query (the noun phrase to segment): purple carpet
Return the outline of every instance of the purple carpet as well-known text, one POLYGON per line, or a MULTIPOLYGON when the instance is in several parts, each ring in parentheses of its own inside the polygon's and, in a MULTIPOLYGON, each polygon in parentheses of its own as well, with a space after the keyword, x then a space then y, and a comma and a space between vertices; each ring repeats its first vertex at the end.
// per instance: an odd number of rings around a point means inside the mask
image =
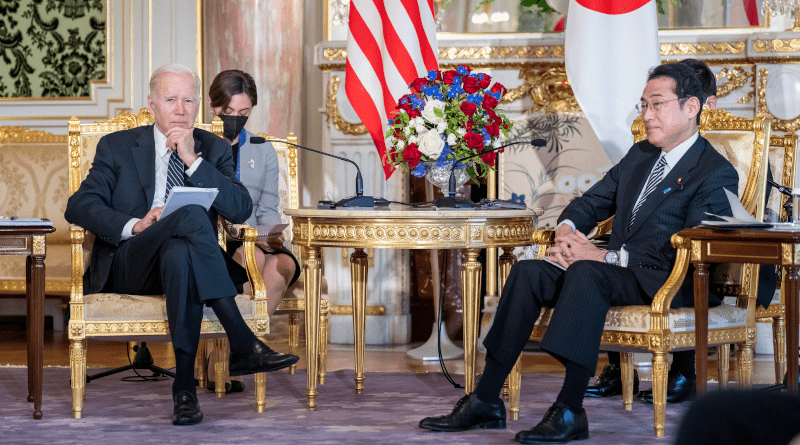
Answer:
MULTIPOLYGON (((27 368, 3 367, 0 371, 0 444, 177 443, 297 444, 302 443, 329 444, 442 444, 512 444, 516 431, 529 428, 538 422, 555 398, 564 377, 547 374, 524 375, 520 421, 509 421, 507 430, 477 430, 461 433, 434 433, 417 428, 422 417, 448 413, 464 391, 454 388, 439 374, 391 373, 367 373, 365 394, 354 394, 353 370, 329 372, 327 383, 320 387, 317 412, 305 410, 306 374, 301 370, 294 377, 283 371, 267 374, 267 411, 262 414, 255 413, 252 376, 245 378, 246 392, 217 398, 210 392, 198 389, 198 398, 206 419, 199 425, 187 427, 172 427, 169 417, 172 411, 171 380, 152 382, 121 382, 117 375, 88 383, 83 419, 71 418, 71 394, 68 368, 44 368, 43 420, 32 420, 33 404, 27 402, 27 368)), ((590 439, 580 444, 670 444, 682 413, 689 407, 688 403, 667 407, 667 438, 654 438, 652 405, 635 401, 632 412, 623 410, 620 396, 605 400, 587 399, 585 405, 590 423, 590 439)))

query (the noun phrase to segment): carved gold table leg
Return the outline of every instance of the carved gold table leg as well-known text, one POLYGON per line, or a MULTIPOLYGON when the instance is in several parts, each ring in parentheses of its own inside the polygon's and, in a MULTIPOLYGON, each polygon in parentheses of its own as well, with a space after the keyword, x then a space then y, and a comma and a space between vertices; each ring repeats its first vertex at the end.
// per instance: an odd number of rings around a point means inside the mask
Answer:
POLYGON ((476 348, 478 335, 477 331, 479 318, 479 304, 482 266, 477 260, 480 252, 480 248, 466 248, 464 252, 464 257, 462 265, 462 281, 464 326, 463 330, 465 366, 465 390, 467 394, 474 390, 475 381, 476 348))
POLYGON ((364 367, 365 333, 366 315, 365 311, 366 303, 366 288, 368 268, 368 256, 363 248, 355 248, 350 259, 353 317, 354 346, 355 352, 355 390, 358 395, 364 392, 364 367))
POLYGON ((320 255, 320 247, 312 246, 303 246, 304 288, 306 307, 306 318, 305 322, 306 344, 307 388, 308 410, 316 410, 317 402, 317 376, 318 338, 320 302, 320 290, 322 261, 320 255))
POLYGON ((668 372, 667 353, 663 351, 658 351, 653 353, 652 363, 653 385, 654 425, 656 437, 664 437, 665 431, 666 399, 668 372))
POLYGON ((622 352, 620 355, 622 382, 623 405, 624 409, 630 411, 632 410, 633 391, 634 381, 634 372, 633 365, 634 357, 633 353, 627 352, 622 352))

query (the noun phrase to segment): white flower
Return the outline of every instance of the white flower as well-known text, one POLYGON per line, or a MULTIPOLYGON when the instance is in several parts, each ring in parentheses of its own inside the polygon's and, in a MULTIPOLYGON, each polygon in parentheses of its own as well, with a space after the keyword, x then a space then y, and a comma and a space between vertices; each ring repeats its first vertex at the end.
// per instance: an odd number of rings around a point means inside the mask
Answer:
POLYGON ((411 130, 411 128, 409 127, 405 127, 403 130, 405 135, 408 136, 410 134, 411 130))
POLYGON ((426 124, 424 119, 420 117, 418 117, 413 120, 414 121, 409 123, 409 125, 412 125, 415 129, 418 135, 425 133, 428 129, 426 128, 426 124))
POLYGON ((558 190, 563 193, 570 193, 574 191, 576 187, 576 179, 572 176, 562 176, 558 181, 557 186, 558 190))
POLYGON ((442 115, 444 114, 444 109, 446 104, 442 101, 435 99, 430 99, 425 105, 420 115, 433 124, 436 125, 444 121, 443 117, 436 116, 435 111, 433 111, 437 109, 441 111, 442 115))
POLYGON ((447 137, 447 144, 452 147, 456 145, 457 141, 457 137, 455 133, 449 133, 447 137))
POLYGON ((398 150, 402 150, 405 146, 405 142, 402 140, 398 140, 396 144, 396 146, 398 150))
POLYGON ((411 135, 413 136, 409 136, 408 141, 409 144, 416 144, 418 143, 418 139, 416 135, 411 135))
POLYGON ((447 130, 448 126, 447 122, 443 121, 437 124, 437 130, 440 135, 444 133, 447 130))
POLYGON ((430 159, 437 159, 441 153, 444 147, 444 142, 441 138, 440 134, 434 129, 431 129, 419 137, 419 151, 430 159))
POLYGON ((466 129, 462 128, 458 128, 456 131, 459 136, 463 137, 466 133, 467 132, 466 129))
POLYGON ((588 190, 593 185, 597 182, 597 177, 593 174, 587 173, 582 175, 577 179, 576 184, 579 190, 584 192, 588 190))

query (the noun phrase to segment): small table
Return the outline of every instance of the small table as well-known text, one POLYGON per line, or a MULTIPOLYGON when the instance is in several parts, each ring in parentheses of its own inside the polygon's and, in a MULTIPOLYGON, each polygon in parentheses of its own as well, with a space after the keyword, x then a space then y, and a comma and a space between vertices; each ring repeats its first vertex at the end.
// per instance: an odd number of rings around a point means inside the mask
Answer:
POLYGON ((798 291, 800 291, 798 272, 800 265, 800 231, 782 230, 778 225, 776 229, 766 230, 722 230, 703 228, 684 229, 677 234, 692 243, 690 262, 695 265, 694 282, 694 296, 696 335, 695 341, 696 353, 697 391, 703 394, 706 390, 708 331, 708 297, 709 279, 707 269, 708 263, 748 263, 773 264, 783 267, 784 276, 784 293, 786 308, 786 336, 788 389, 792 392, 798 392, 798 291))
POLYGON ((44 334, 45 259, 46 251, 45 235, 54 232, 55 228, 51 226, 18 226, 0 225, 0 255, 26 255, 27 342, 28 348, 28 393, 27 400, 34 403, 33 419, 41 419, 43 414, 41 410, 44 334))
POLYGON ((501 274, 507 274, 516 258, 512 253, 514 247, 532 244, 532 234, 536 227, 537 216, 543 214, 541 210, 437 210, 430 209, 398 210, 392 206, 387 210, 319 210, 314 208, 288 209, 284 212, 292 218, 292 243, 303 248, 303 265, 305 284, 306 318, 307 387, 308 409, 313 411, 317 405, 317 361, 309 358, 318 356, 318 328, 321 273, 322 263, 320 252, 322 247, 355 248, 350 258, 351 272, 355 358, 355 393, 362 393, 364 389, 364 358, 366 313, 367 255, 364 248, 419 249, 465 249, 462 265, 464 337, 465 385, 467 394, 473 390, 475 379, 475 366, 482 265, 477 261, 481 248, 502 248, 504 252, 499 261, 501 274))

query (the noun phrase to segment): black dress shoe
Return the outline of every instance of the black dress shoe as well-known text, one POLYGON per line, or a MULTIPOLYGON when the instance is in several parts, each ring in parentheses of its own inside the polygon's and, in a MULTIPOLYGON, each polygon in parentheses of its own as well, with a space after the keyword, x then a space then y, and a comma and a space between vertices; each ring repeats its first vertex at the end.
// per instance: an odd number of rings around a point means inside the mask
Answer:
POLYGON ((203 419, 203 414, 199 407, 196 395, 188 391, 184 390, 174 395, 174 408, 172 416, 172 421, 173 425, 194 425, 200 423, 203 419))
MULTIPOLYGON (((670 370, 668 374, 667 391, 666 401, 669 403, 679 403, 691 398, 696 394, 696 377, 689 378, 685 377, 678 371, 670 370)), ((652 389, 639 392, 638 396, 646 402, 653 403, 653 394, 652 389)))
POLYGON ((300 358, 295 355, 279 353, 271 349, 258 339, 252 345, 252 353, 247 356, 238 355, 232 352, 230 357, 229 376, 235 376, 248 375, 257 373, 274 371, 288 367, 296 363, 300 358))
MULTIPOLYGON (((236 380, 232 380, 231 383, 225 383, 225 394, 228 394, 240 392, 244 392, 244 382, 236 380)), ((211 392, 215 392, 215 381, 208 381, 207 386, 207 390, 211 392)))
MULTIPOLYGON (((593 397, 595 398, 608 397, 622 394, 622 390, 621 369, 619 365, 611 364, 605 366, 603 370, 596 380, 596 384, 588 387, 585 393, 585 397, 593 397)), ((639 389, 639 382, 638 373, 634 368, 633 394, 638 393, 639 389)))
POLYGON ((461 398, 455 406, 451 414, 443 416, 423 418, 420 422, 419 427, 436 431, 446 431, 450 432, 463 431, 477 428, 494 429, 506 429, 506 413, 503 401, 499 400, 495 403, 489 403, 481 401, 472 393, 461 398))
POLYGON ((515 435, 515 441, 526 444, 547 443, 565 443, 574 440, 584 440, 589 438, 588 421, 585 410, 581 409, 581 412, 573 412, 564 404, 556 402, 549 409, 544 416, 543 420, 530 430, 521 431, 515 435))

